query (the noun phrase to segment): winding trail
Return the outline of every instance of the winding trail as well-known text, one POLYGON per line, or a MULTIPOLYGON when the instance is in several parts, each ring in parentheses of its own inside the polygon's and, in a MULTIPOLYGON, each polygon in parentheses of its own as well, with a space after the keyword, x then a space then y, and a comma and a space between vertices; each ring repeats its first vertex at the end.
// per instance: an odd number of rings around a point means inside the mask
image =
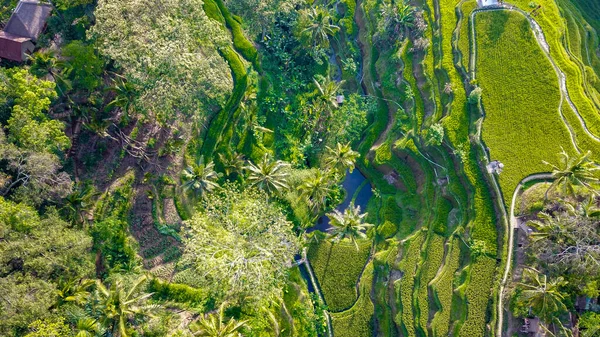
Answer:
POLYGON ((471 26, 471 32, 473 44, 472 55, 470 62, 471 77, 475 80, 476 68, 476 58, 477 54, 476 43, 476 34, 474 22, 476 13, 487 11, 510 10, 515 11, 523 15, 529 22, 537 42, 552 65, 559 81, 559 87, 561 95, 561 100, 558 108, 561 118, 569 130, 572 140, 574 148, 581 152, 576 141, 576 136, 572 128, 565 118, 562 112, 562 107, 565 100, 573 112, 574 112, 586 134, 595 141, 600 142, 600 138, 591 132, 582 116, 570 97, 566 83, 566 75, 558 66, 550 53, 550 48, 540 25, 526 12, 515 6, 506 4, 480 8, 473 11, 470 16, 471 26))
MULTIPOLYGON (((515 11, 525 16, 531 27, 536 40, 545 54, 547 58, 551 63, 558 78, 561 98, 558 110, 562 120, 569 130, 572 144, 577 151, 582 152, 577 144, 575 132, 564 116, 562 110, 563 105, 565 101, 576 115, 582 127, 588 136, 596 141, 600 142, 600 138, 590 132, 585 121, 577 108, 572 101, 566 86, 566 75, 557 65, 550 53, 550 49, 540 25, 526 12, 510 4, 503 4, 480 8, 473 11, 470 16, 472 44, 470 67, 471 77, 475 80, 476 70, 477 44, 476 42, 475 15, 480 12, 489 11, 510 10, 515 11)), ((498 315, 496 336, 501 337, 504 319, 504 312, 503 308, 504 292, 512 266, 512 261, 515 229, 518 228, 518 221, 515 215, 515 206, 517 197, 523 186, 529 182, 539 180, 552 180, 552 173, 536 173, 523 178, 519 183, 513 192, 511 204, 508 216, 508 223, 507 230, 508 234, 507 251, 507 256, 505 266, 498 293, 497 310, 498 315)), ((493 177, 495 187, 498 187, 497 179, 493 177)))
POLYGON ((518 226, 518 221, 514 213, 517 196, 524 184, 532 181, 541 180, 552 180, 552 173, 538 173, 526 177, 519 182, 513 193, 509 216, 509 223, 510 225, 508 229, 508 248, 506 265, 499 289, 498 312, 498 319, 497 336, 502 337, 503 317, 503 297, 504 291, 512 265, 512 260, 514 244, 514 233, 518 226))

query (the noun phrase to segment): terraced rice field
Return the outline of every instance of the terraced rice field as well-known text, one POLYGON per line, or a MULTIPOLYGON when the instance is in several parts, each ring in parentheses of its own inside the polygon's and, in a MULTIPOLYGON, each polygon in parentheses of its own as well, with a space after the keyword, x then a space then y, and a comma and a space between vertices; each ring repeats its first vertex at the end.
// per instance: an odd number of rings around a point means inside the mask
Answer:
POLYGON ((568 129, 561 117, 561 96, 558 79, 552 65, 536 41, 528 21, 521 13, 510 11, 488 11, 475 14, 476 40, 476 64, 477 80, 483 90, 482 102, 485 112, 482 137, 490 152, 490 159, 498 160, 504 164, 504 169, 499 178, 500 185, 504 194, 506 203, 510 205, 510 195, 521 179, 533 173, 547 171, 548 167, 542 162, 552 160, 563 146, 570 154, 575 152, 568 129))

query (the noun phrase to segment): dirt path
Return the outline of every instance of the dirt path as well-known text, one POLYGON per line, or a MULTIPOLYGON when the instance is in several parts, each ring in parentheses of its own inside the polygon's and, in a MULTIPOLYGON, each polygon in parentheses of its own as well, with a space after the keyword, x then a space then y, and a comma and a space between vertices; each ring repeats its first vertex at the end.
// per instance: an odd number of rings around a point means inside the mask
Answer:
POLYGON ((514 233, 518 226, 518 221, 514 214, 515 207, 517 196, 521 189, 526 183, 537 180, 545 180, 552 179, 552 174, 548 173, 537 173, 529 176, 523 179, 514 190, 509 215, 510 228, 508 230, 508 248, 506 265, 499 289, 498 312, 498 325, 497 336, 502 337, 503 315, 503 295, 510 271, 512 268, 512 259, 514 244, 514 233))

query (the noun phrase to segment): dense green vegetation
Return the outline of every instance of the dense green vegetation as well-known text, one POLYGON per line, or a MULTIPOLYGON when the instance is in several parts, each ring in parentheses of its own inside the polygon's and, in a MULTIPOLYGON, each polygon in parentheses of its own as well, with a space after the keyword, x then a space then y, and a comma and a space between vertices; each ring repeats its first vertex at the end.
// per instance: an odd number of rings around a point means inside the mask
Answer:
MULTIPOLYGON (((514 0, 517 9, 479 10, 475 0, 343 0, 339 1, 229 0, 97 0, 57 0, 32 54, 23 62, 0 60, 0 336, 184 337, 195 336, 309 337, 324 336, 494 336, 518 334, 516 319, 535 316, 556 336, 571 336, 563 327, 570 312, 583 333, 593 334, 598 320, 596 306, 575 307, 577 296, 598 297, 600 280, 594 261, 598 260, 598 170, 591 161, 600 161, 600 91, 599 16, 594 2, 579 0, 514 0), (524 177, 542 172, 546 183, 517 185, 524 177), (529 20, 537 22, 550 49, 539 45, 529 20), (502 173, 488 173, 485 166, 494 159, 505 164, 502 173), (515 223, 534 229, 527 238, 507 227, 515 223), (509 207, 516 190, 516 210, 509 207), (524 248, 512 243, 526 241, 524 248)), ((0 27, 4 27, 18 1, 0 1, 0 27)))

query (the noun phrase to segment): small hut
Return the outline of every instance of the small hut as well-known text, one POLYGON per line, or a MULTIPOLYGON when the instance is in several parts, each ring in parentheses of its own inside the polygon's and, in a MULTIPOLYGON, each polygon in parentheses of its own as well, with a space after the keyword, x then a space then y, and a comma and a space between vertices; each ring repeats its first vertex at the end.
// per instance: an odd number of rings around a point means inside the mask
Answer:
POLYGON ((491 162, 486 166, 488 173, 493 174, 493 173, 500 174, 502 171, 504 167, 504 164, 496 160, 491 162))
POLYGON ((48 18, 52 10, 52 6, 49 4, 41 3, 36 0, 21 0, 15 9, 3 31, 0 31, 0 57, 19 62, 25 61, 28 55, 34 50, 37 39, 45 27, 48 18))

